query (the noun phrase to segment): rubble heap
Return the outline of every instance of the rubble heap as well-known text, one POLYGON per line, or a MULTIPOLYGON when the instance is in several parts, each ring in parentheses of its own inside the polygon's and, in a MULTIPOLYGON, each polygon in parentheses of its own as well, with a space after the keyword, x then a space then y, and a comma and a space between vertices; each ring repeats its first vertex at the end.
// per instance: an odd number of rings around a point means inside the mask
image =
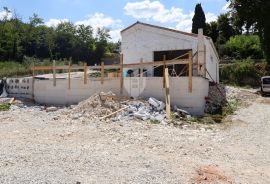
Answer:
POLYGON ((90 119, 96 119, 108 114, 109 114, 121 108, 121 104, 118 102, 117 102, 110 98, 104 99, 102 99, 102 96, 114 96, 116 95, 111 92, 106 93, 102 92, 103 93, 98 93, 93 95, 87 99, 81 102, 76 106, 72 109, 71 116, 73 119, 77 119, 82 116, 87 118, 90 119))
MULTIPOLYGON (((102 92, 103 93, 98 93, 93 95, 89 98, 81 102, 77 106, 73 106, 69 116, 73 119, 77 119, 82 117, 91 120, 99 120, 103 121, 109 118, 113 121, 126 121, 135 118, 143 120, 149 120, 156 121, 162 123, 166 123, 165 103, 154 98, 150 97, 147 101, 143 100, 136 100, 132 99, 128 100, 123 98, 115 98, 114 100, 115 95, 111 92, 106 93, 102 92)), ((175 107, 177 115, 182 117, 188 115, 188 112, 182 110, 175 107)))
POLYGON ((216 84, 214 85, 210 85, 209 88, 208 98, 206 102, 205 111, 205 112, 209 113, 213 113, 214 112, 225 104, 227 100, 226 93, 226 89, 224 85, 220 84, 216 84))

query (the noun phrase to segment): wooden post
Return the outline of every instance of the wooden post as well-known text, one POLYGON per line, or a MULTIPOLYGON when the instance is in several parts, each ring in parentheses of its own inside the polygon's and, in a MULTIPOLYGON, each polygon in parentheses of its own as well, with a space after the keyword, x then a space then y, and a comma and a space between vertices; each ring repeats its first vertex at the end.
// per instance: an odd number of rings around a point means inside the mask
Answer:
POLYGON ((122 53, 120 56, 120 94, 123 94, 123 57, 124 57, 122 53))
POLYGON ((166 66, 164 75, 165 77, 165 88, 166 104, 166 117, 169 121, 171 117, 170 101, 169 85, 169 77, 168 66, 167 68, 166 66))
POLYGON ((69 62, 68 71, 68 88, 70 91, 71 87, 71 62, 69 62))
POLYGON ((197 47, 197 52, 196 57, 197 71, 197 75, 200 76, 200 66, 198 57, 199 53, 198 46, 197 47))
POLYGON ((206 77, 206 45, 204 45, 204 63, 203 72, 204 72, 203 75, 205 79, 206 77))
POLYGON ((54 59, 53 62, 53 86, 56 86, 56 63, 54 59))
POLYGON ((166 61, 166 55, 163 55, 163 63, 164 61, 163 66, 163 88, 165 88, 165 75, 166 61))
POLYGON ((87 63, 84 63, 84 84, 87 84, 87 63))
POLYGON ((104 62, 102 60, 101 65, 101 84, 104 84, 104 62))
POLYGON ((189 51, 189 92, 192 93, 192 78, 193 68, 192 65, 193 67, 192 55, 192 51, 189 51))
POLYGON ((32 77, 32 97, 34 100, 34 90, 35 76, 35 66, 33 63, 32 77))
MULTIPOLYGON (((143 77, 143 68, 140 68, 140 77, 143 77)), ((142 65, 143 61, 143 58, 141 58, 140 62, 142 65)))

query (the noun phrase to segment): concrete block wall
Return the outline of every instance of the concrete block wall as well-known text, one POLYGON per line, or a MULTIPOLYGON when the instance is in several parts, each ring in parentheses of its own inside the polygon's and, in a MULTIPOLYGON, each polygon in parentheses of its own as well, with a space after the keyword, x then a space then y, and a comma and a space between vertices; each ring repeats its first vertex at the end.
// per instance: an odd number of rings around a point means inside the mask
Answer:
POLYGON ((9 96, 14 97, 30 98, 31 100, 32 96, 32 92, 33 94, 32 87, 32 77, 26 77, 22 78, 7 78, 7 84, 6 88, 9 95, 9 96))
MULTIPOLYGON (((53 79, 41 80, 35 79, 34 96, 35 101, 42 104, 65 105, 75 104, 89 97, 95 93, 111 91, 117 95, 120 95, 120 82, 118 78, 112 79, 105 79, 104 84, 97 80, 88 80, 88 84, 84 84, 83 79, 73 78, 75 79, 71 79, 71 89, 68 89, 68 80, 64 79, 57 79, 56 86, 53 86, 53 79)), ((170 87, 171 105, 176 105, 180 108, 184 109, 195 115, 201 115, 204 113, 205 101, 205 97, 208 96, 209 85, 209 81, 200 77, 193 77, 193 89, 192 93, 189 93, 188 88, 188 77, 170 77, 170 87)), ((137 89, 136 87, 131 89, 131 85, 135 85, 129 82, 133 79, 131 78, 124 78, 123 96, 138 96, 139 92, 140 96, 145 98, 154 97, 160 100, 165 101, 164 91, 163 86, 163 77, 142 77, 140 85, 140 89, 136 92, 132 91, 137 89)))

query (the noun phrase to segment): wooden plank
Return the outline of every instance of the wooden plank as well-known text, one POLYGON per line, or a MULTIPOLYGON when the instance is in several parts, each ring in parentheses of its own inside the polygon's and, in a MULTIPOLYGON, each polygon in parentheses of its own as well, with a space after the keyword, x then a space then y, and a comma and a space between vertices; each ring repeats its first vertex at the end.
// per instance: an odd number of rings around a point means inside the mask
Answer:
POLYGON ((9 103, 10 105, 13 104, 14 100, 15 102, 15 97, 14 97, 10 99, 9 103))
POLYGON ((192 77, 193 69, 192 65, 193 67, 192 55, 192 51, 189 51, 189 72, 188 70, 189 74, 189 81, 188 79, 189 83, 188 82, 189 85, 189 92, 192 93, 192 77))
POLYGON ((166 116, 169 121, 171 117, 171 111, 170 106, 171 108, 170 98, 169 83, 169 75, 168 66, 167 68, 166 66, 164 75, 165 77, 165 88, 166 104, 166 116))
POLYGON ((199 58, 198 60, 199 56, 198 58, 199 51, 198 50, 198 45, 197 47, 197 52, 196 57, 197 71, 197 75, 200 76, 200 69, 199 58))
POLYGON ((107 118, 119 112, 121 112, 121 111, 126 109, 130 107, 128 106, 125 107, 120 109, 112 113, 111 113, 108 115, 101 117, 100 120, 106 119, 107 118))
POLYGON ((165 74, 166 60, 166 55, 163 55, 163 88, 165 88, 165 74))
MULTIPOLYGON (((123 64, 118 64, 108 65, 104 66, 104 69, 111 69, 115 68, 115 69, 123 67, 124 68, 135 68, 155 66, 160 66, 164 65, 164 61, 158 61, 154 62, 150 61, 145 61, 142 63, 123 64)), ((186 59, 183 59, 179 60, 171 60, 165 61, 165 64, 168 65, 175 65, 179 64, 180 65, 184 65, 189 64, 189 61, 186 59)), ((31 67, 31 70, 53 70, 54 68, 53 66, 35 66, 31 67)), ((55 71, 56 70, 68 70, 69 68, 69 66, 55 66, 55 71)), ((70 70, 84 70, 84 66, 71 66, 70 70)), ((101 66, 88 66, 89 69, 101 69, 101 66)))
POLYGON ((206 45, 204 45, 204 65, 203 70, 204 68, 203 73, 204 71, 203 75, 205 79, 206 77, 206 45))
POLYGON ((101 84, 104 84, 104 62, 101 62, 101 84))
MULTIPOLYGON (((140 68, 140 76, 142 79, 143 75, 143 68, 140 68)), ((143 58, 141 58, 140 63, 141 65, 143 62, 143 58)))
POLYGON ((84 63, 84 84, 87 84, 87 63, 84 63))
POLYGON ((32 69, 33 67, 32 72, 32 97, 34 100, 34 89, 35 75, 35 71, 34 67, 35 67, 33 63, 33 65, 32 69))
POLYGON ((53 62, 53 86, 56 86, 56 64, 54 59, 53 62))
MULTIPOLYGON (((156 66, 160 66, 164 65, 164 61, 160 61, 150 62, 143 61, 145 62, 141 64, 140 63, 124 64, 123 67, 126 68, 137 68, 141 67, 156 66)), ((187 59, 183 59, 185 60, 173 60, 165 61, 165 64, 168 65, 174 65, 178 64, 182 65, 182 64, 184 65, 189 64, 189 60, 187 59)))
POLYGON ((121 54, 120 57, 120 94, 123 94, 123 76, 124 78, 123 73, 123 54, 121 54))
POLYGON ((69 62, 68 73, 68 88, 70 91, 71 87, 71 62, 69 62))

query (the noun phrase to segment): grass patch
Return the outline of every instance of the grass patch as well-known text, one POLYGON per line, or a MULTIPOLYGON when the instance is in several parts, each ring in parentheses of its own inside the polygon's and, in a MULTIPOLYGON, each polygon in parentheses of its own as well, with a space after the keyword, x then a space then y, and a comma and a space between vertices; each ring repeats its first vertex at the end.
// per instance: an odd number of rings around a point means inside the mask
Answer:
MULTIPOLYGON (((23 62, 9 61, 1 61, 0 64, 0 78, 7 77, 17 77, 28 76, 32 75, 31 67, 35 65, 36 66, 51 66, 53 65, 52 61, 48 60, 39 60, 32 58, 25 58, 23 62)), ((59 66, 68 65, 69 61, 65 60, 63 61, 56 61, 56 66, 59 66)), ((40 71, 40 73, 37 72, 39 71, 36 71, 36 74, 40 74, 52 73, 52 71, 40 71)), ((62 73, 66 71, 62 71, 58 70, 57 72, 62 73)))
POLYGON ((211 124, 222 123, 224 118, 235 113, 239 104, 238 100, 231 100, 225 105, 216 110, 214 113, 210 114, 206 114, 202 117, 200 118, 192 117, 188 119, 188 122, 192 123, 207 124, 211 124))
POLYGON ((270 74, 269 73, 269 65, 265 62, 255 63, 252 59, 248 59, 246 60, 236 61, 232 64, 228 64, 220 65, 220 80, 225 84, 226 84, 244 87, 243 86, 250 88, 251 87, 256 87, 260 86, 260 80, 262 76, 270 74))
POLYGON ((0 111, 8 111, 9 110, 11 105, 8 103, 3 103, 1 104, 0 105, 0 111))

